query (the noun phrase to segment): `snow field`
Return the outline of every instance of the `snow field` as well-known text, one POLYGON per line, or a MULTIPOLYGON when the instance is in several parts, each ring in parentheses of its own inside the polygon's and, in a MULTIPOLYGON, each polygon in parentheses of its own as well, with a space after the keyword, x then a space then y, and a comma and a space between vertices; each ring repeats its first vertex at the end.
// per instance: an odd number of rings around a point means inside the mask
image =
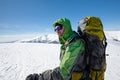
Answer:
MULTIPOLYGON (((59 66, 59 58, 60 44, 50 44, 44 43, 46 44, 40 43, 20 43, 16 42, 18 43, 6 43, 0 44, 0 80, 25 80, 26 76, 30 74, 36 73, 40 73, 46 70, 55 68, 55 67, 59 66)), ((111 32, 106 32, 108 45, 106 51, 107 55, 108 54, 110 55, 106 57, 107 59, 107 67, 105 75, 105 80, 120 80, 120 46, 120 31, 109 31, 111 32)), ((57 39, 53 39, 54 37, 51 39, 55 40, 57 39)))

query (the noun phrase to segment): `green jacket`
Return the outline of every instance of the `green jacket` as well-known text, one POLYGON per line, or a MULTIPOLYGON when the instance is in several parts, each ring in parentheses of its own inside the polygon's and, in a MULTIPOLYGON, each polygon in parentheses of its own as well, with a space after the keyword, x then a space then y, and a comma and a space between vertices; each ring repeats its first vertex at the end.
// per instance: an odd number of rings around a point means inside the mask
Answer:
POLYGON ((77 36, 78 36, 78 34, 72 30, 70 21, 69 20, 65 18, 60 18, 62 19, 59 19, 56 21, 55 22, 53 25, 55 28, 55 24, 58 23, 64 26, 65 28, 63 35, 59 37, 60 45, 61 43, 60 54, 60 73, 65 80, 71 77, 72 76, 72 72, 76 71, 79 70, 77 71, 82 71, 82 69, 79 69, 78 66, 81 66, 82 68, 82 60, 78 59, 78 55, 82 55, 83 51, 84 53, 85 47, 84 42, 81 40, 76 40, 72 41, 65 49, 65 45, 66 41, 67 41, 77 36))

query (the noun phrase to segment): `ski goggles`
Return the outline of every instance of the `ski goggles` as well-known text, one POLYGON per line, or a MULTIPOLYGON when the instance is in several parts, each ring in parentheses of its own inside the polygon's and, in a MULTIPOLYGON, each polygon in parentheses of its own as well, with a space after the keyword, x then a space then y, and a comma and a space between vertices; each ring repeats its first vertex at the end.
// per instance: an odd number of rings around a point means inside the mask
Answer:
POLYGON ((54 31, 59 31, 63 29, 63 26, 59 25, 55 27, 54 31))

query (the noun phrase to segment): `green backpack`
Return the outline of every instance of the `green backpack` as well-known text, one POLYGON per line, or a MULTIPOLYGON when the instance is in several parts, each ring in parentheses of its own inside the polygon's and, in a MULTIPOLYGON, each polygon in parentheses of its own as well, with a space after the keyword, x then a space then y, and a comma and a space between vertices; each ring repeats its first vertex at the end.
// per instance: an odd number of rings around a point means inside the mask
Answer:
POLYGON ((102 23, 100 19, 100 18, 93 16, 88 16, 86 17, 85 17, 79 21, 78 27, 78 31, 77 31, 79 35, 79 37, 77 37, 72 40, 68 42, 67 41, 67 45, 71 43, 73 41, 77 39, 83 39, 85 43, 85 53, 87 53, 83 55, 85 55, 85 61, 84 63, 86 64, 87 74, 86 71, 83 73, 84 77, 83 75, 83 80, 104 80, 104 73, 106 69, 106 55, 105 53, 107 44, 106 40, 106 36, 105 36, 102 23), (87 78, 85 77, 89 77, 89 79, 88 78, 86 79, 87 78))
POLYGON ((85 42, 86 48, 85 46, 86 50, 86 62, 90 72, 89 73, 89 77, 93 80, 104 80, 104 74, 106 67, 106 55, 105 53, 107 44, 106 40, 106 36, 105 36, 102 23, 99 17, 92 16, 88 16, 86 17, 81 20, 80 21, 78 25, 78 32, 81 37, 85 42))

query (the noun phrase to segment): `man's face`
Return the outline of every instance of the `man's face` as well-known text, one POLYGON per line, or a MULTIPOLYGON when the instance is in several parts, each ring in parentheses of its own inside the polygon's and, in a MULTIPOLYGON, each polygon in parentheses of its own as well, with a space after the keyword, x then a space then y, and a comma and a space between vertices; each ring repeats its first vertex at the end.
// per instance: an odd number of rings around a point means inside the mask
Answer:
POLYGON ((56 32, 58 36, 62 36, 64 32, 64 26, 59 26, 59 25, 55 27, 55 32, 56 32))

